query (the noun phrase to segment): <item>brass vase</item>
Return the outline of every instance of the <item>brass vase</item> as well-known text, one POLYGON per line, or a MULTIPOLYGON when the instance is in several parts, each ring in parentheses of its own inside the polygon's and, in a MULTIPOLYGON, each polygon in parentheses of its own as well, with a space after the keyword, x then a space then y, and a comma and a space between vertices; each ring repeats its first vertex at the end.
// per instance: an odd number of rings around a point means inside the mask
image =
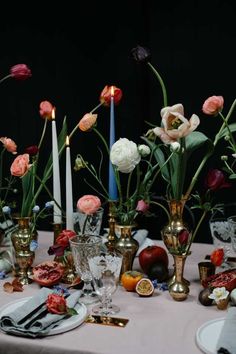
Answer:
POLYGON ((133 263, 134 259, 139 247, 139 243, 132 237, 132 230, 134 227, 134 225, 116 225, 116 228, 120 236, 116 242, 115 245, 115 250, 116 250, 121 253, 123 257, 121 269, 121 276, 124 272, 132 270, 133 263))
POLYGON ((11 238, 15 253, 15 275, 18 277, 21 284, 26 285, 30 283, 31 279, 28 277, 31 272, 32 266, 35 256, 35 252, 30 250, 30 245, 32 240, 37 240, 38 234, 36 230, 32 228, 31 221, 31 217, 17 217, 13 218, 17 221, 17 226, 15 230, 11 233, 11 238))
POLYGON ((187 282, 183 280, 183 275, 185 263, 187 256, 188 255, 173 255, 175 264, 174 269, 175 267, 175 276, 174 280, 169 286, 169 292, 173 299, 177 301, 181 301, 185 300, 188 296, 189 292, 189 288, 187 282))
MULTIPOLYGON (((169 279, 168 284, 169 286, 175 282, 177 274, 176 273, 176 265, 175 256, 178 255, 183 256, 187 256, 188 248, 191 238, 191 232, 189 227, 186 222, 183 221, 183 212, 186 202, 185 198, 180 200, 172 200, 168 201, 170 217, 168 222, 161 231, 162 239, 169 252, 174 258, 174 271, 172 277, 169 279), (186 235, 189 237, 184 237, 180 236, 183 231, 186 231, 186 235)), ((188 280, 182 277, 182 281, 188 285, 190 284, 188 280)))

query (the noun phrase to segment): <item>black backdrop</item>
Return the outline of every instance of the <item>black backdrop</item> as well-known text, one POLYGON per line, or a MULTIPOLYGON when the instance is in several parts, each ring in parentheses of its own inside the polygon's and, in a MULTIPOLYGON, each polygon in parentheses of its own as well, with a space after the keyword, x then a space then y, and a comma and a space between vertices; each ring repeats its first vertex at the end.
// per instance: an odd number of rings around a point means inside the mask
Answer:
MULTIPOLYGON (((0 85, 1 115, 0 135, 10 137, 17 142, 19 154, 23 152, 25 147, 38 143, 43 124, 38 112, 39 104, 42 100, 50 100, 57 108, 57 130, 61 127, 64 116, 67 116, 69 133, 82 116, 98 103, 100 93, 104 86, 113 84, 122 89, 124 98, 115 110, 116 120, 116 138, 125 137, 140 143, 140 137, 148 128, 146 120, 158 125, 160 121, 159 113, 162 103, 162 97, 160 87, 148 67, 138 65, 130 58, 130 50, 138 44, 150 48, 152 54, 151 61, 159 70, 167 86, 170 105, 180 102, 184 105, 186 118, 195 112, 201 119, 199 130, 203 131, 209 136, 213 136, 218 126, 215 118, 203 116, 201 109, 204 100, 211 95, 224 95, 226 112, 235 97, 235 70, 236 56, 234 47, 236 36, 235 22, 236 14, 236 3, 232 0, 163 2, 143 0, 127 1, 118 2, 104 1, 69 2, 56 8, 49 8, 47 4, 34 5, 32 9, 23 3, 18 7, 11 6, 2 14, 0 24, 0 71, 1 77, 8 73, 10 67, 18 63, 25 63, 32 69, 32 78, 23 82, 9 80, 0 85)), ((77 132, 71 142, 72 162, 79 152, 89 161, 98 161, 97 139, 94 133, 77 132)), ((83 182, 83 174, 73 173, 74 203, 83 194, 91 191, 83 182)), ((98 128, 107 138, 109 129, 109 109, 99 108, 99 117, 98 128)), ((161 221, 159 217, 143 222, 142 227, 148 227, 153 238, 159 238, 159 230, 161 221)), ((217 194, 220 201, 234 201, 234 186, 217 194)), ((205 242, 210 240, 207 219, 198 235, 197 240, 205 242)), ((61 164, 61 181, 63 198, 65 198, 65 161, 62 155, 61 164)), ((42 155, 43 165, 51 145, 51 136, 49 130, 42 155)), ((215 157, 209 161, 207 167, 221 167, 221 162, 215 157)), ((189 172, 193 170, 195 161, 202 158, 198 153, 193 160, 193 166, 189 166, 189 172)), ((156 186, 158 195, 162 193, 161 184, 156 186)), ((47 222, 42 227, 51 228, 47 222)), ((198 180, 201 188, 202 179, 198 180)))

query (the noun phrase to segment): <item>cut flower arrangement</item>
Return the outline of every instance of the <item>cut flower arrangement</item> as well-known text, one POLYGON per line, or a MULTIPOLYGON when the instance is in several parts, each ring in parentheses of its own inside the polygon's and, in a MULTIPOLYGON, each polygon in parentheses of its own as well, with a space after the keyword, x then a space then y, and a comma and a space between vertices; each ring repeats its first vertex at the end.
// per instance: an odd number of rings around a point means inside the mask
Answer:
MULTIPOLYGON (((192 193, 200 174, 209 158, 214 154, 216 146, 222 138, 232 134, 236 129, 235 124, 230 125, 228 123, 236 104, 236 99, 232 104, 225 118, 221 112, 223 108, 224 101, 222 96, 211 96, 202 104, 202 110, 204 114, 214 116, 219 125, 219 129, 216 135, 212 138, 197 130, 200 123, 200 118, 194 113, 188 120, 185 116, 184 107, 182 103, 177 103, 173 105, 169 106, 167 92, 163 79, 159 73, 150 62, 150 51, 146 48, 138 46, 131 51, 133 59, 140 63, 144 63, 149 66, 157 79, 161 87, 163 98, 163 106, 160 111, 160 116, 161 120, 153 128, 148 130, 143 139, 150 148, 154 151, 154 156, 161 167, 161 173, 167 187, 165 197, 167 202, 173 200, 185 203, 192 197, 192 193), (196 149, 204 148, 203 156, 198 166, 194 168, 192 155, 196 149), (190 166, 190 158, 193 175, 187 181, 188 169, 190 166), (216 118, 219 114, 220 120, 216 118)), ((203 212, 201 217, 193 233, 184 237, 184 244, 178 242, 176 248, 172 250, 175 254, 179 252, 188 254, 192 243, 195 237, 200 225, 209 209, 209 203, 204 203, 200 206, 203 212)))
MULTIPOLYGON (((157 147, 153 145, 150 147, 146 144, 137 144, 125 137, 119 139, 109 148, 108 143, 97 128, 97 115, 87 113, 79 123, 80 130, 84 132, 94 132, 98 135, 112 165, 114 171, 116 184, 118 191, 118 199, 113 201, 113 211, 117 224, 124 225, 135 225, 136 218, 140 214, 150 215, 149 210, 149 206, 151 202, 152 187, 163 166, 158 160, 157 162, 154 155, 157 147)), ((107 202, 110 201, 108 189, 103 182, 101 175, 103 160, 103 151, 99 148, 101 155, 99 168, 97 172, 93 164, 89 163, 79 153, 76 157, 74 170, 78 171, 82 168, 86 169, 96 182, 97 186, 85 180, 90 187, 107 202)), ((100 101, 102 102, 106 101, 106 105, 109 106, 111 99, 111 86, 107 86, 104 98, 104 89, 101 94, 100 101)), ((114 86, 114 93, 118 92, 119 94, 115 95, 115 103, 118 104, 122 96, 121 90, 114 86)))

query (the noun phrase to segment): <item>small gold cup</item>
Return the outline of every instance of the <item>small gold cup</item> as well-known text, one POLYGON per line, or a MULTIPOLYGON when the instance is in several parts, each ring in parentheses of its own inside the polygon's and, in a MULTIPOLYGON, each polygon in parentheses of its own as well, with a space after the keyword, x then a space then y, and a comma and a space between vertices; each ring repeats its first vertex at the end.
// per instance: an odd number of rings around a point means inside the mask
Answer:
POLYGON ((215 274, 215 266, 210 262, 204 261, 199 263, 198 262, 199 275, 201 283, 202 283, 203 279, 204 280, 210 276, 215 274))

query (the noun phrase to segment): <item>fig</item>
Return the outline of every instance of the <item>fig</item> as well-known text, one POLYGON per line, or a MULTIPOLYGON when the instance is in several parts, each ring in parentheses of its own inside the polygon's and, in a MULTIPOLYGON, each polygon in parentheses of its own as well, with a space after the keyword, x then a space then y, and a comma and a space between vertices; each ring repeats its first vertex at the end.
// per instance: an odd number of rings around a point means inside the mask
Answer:
POLYGON ((213 299, 211 299, 208 297, 211 293, 211 289, 210 288, 206 288, 202 290, 201 290, 199 294, 198 299, 201 304, 205 306, 209 306, 212 305, 213 301, 213 299))
POLYGON ((168 268, 164 262, 156 262, 150 267, 147 274, 149 279, 153 280, 155 279, 159 281, 157 282, 162 282, 166 280, 167 280, 169 274, 168 272, 168 268))

